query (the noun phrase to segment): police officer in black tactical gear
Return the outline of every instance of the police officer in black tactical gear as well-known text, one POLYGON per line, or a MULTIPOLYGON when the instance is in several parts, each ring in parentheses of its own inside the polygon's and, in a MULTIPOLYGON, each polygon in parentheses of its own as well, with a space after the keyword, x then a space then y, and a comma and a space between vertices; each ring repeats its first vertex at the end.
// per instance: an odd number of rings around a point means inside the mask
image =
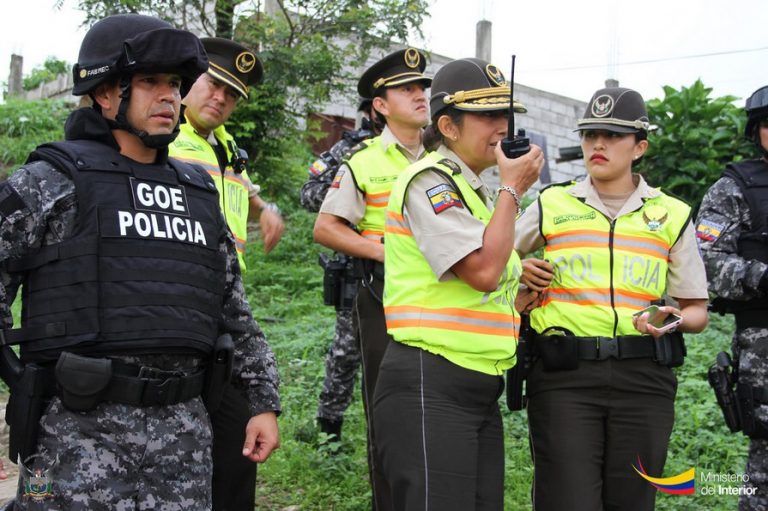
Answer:
MULTIPOLYGON (((709 290, 718 296, 713 302, 713 310, 735 315, 736 329, 732 342, 733 356, 733 372, 726 390, 731 394, 731 430, 740 430, 751 439, 745 473, 749 480, 740 496, 739 510, 768 510, 768 342, 768 233, 768 127, 768 85, 753 92, 746 102, 747 121, 744 134, 747 139, 753 141, 760 154, 760 158, 730 163, 719 180, 712 185, 703 198, 697 221, 697 234, 708 277, 709 290), (735 390, 729 387, 736 382, 735 390)), ((728 357, 724 352, 718 358, 722 370, 728 371, 728 357)))
POLYGON ((209 64, 198 38, 150 16, 118 15, 99 20, 86 34, 74 72, 74 94, 91 96, 94 106, 72 112, 65 126, 66 141, 40 145, 30 156, 27 163, 0 186, 0 306, 3 322, 0 374, 12 390, 6 419, 11 426, 11 450, 23 463, 16 507, 77 510, 108 509, 211 509, 211 427, 202 397, 213 408, 226 378, 247 394, 252 417, 247 426, 243 455, 263 462, 279 444, 276 416, 280 409, 276 361, 247 304, 233 241, 219 208, 214 184, 203 170, 167 158, 167 146, 178 132, 182 96, 209 64), (10 306, 22 285, 22 327, 13 329, 10 306), (20 358, 6 345, 19 344, 20 358))

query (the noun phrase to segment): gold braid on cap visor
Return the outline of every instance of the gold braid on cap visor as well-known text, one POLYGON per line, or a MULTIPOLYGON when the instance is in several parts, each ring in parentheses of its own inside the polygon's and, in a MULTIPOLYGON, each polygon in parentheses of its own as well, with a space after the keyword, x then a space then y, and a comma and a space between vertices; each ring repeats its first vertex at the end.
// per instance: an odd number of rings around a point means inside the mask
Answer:
POLYGON ((380 78, 373 83, 373 89, 377 89, 384 86, 388 86, 399 85, 401 80, 413 78, 413 81, 420 79, 426 80, 428 78, 421 73, 417 72, 406 72, 384 78, 385 77, 380 78))
POLYGON ((469 109, 474 108, 483 108, 495 105, 509 104, 510 87, 506 86, 500 87, 492 87, 467 91, 458 91, 453 94, 446 95, 442 101, 447 105, 454 105, 469 109))
POLYGON ((587 118, 585 119, 579 119, 577 123, 578 126, 593 124, 603 124, 634 128, 635 129, 649 131, 651 130, 651 126, 649 122, 640 120, 631 121, 612 118, 587 118))
POLYGON ((208 73, 237 89, 239 93, 247 98, 248 86, 226 69, 209 60, 209 66, 208 73))

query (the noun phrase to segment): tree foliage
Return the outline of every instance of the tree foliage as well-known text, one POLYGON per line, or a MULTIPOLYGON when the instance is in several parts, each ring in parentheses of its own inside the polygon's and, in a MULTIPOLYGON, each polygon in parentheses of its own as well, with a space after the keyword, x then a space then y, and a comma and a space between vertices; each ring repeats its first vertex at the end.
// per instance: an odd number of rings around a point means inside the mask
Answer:
POLYGON ((251 89, 251 97, 238 105, 228 125, 240 146, 247 150, 251 158, 250 172, 257 175, 255 180, 265 188, 266 194, 279 197, 289 193, 293 201, 300 181, 304 178, 309 151, 307 139, 313 128, 302 121, 310 112, 319 110, 332 98, 347 97, 351 106, 356 103, 356 96, 349 93, 354 90, 355 68, 366 61, 372 49, 389 47, 392 42, 405 43, 410 32, 420 35, 420 25, 427 6, 427 0, 270 0, 266 14, 263 1, 244 2, 240 0, 79 0, 79 8, 88 13, 87 22, 92 22, 108 14, 134 12, 156 15, 179 26, 202 34, 229 37, 233 32, 235 40, 258 51, 265 67, 264 83, 251 89))
POLYGON ((61 74, 69 73, 71 69, 71 65, 65 61, 56 58, 51 56, 46 59, 42 66, 39 66, 33 69, 28 76, 23 78, 23 88, 28 91, 35 89, 40 85, 51 81, 61 74))
POLYGON ((679 90, 669 86, 664 87, 665 98, 649 100, 647 104, 650 120, 659 127, 649 135, 649 147, 642 170, 651 184, 659 185, 697 207, 709 186, 719 178, 726 164, 732 161, 752 157, 754 149, 751 143, 745 140, 742 136, 746 119, 743 109, 734 105, 735 97, 729 96, 710 98, 712 90, 698 80, 689 87, 683 87, 679 90))
POLYGON ((64 100, 55 100, 47 99, 36 101, 26 101, 14 98, 8 98, 5 104, 0 104, 0 175, 5 176, 6 172, 22 165, 31 151, 38 145, 44 142, 63 139, 63 126, 70 109, 64 100))

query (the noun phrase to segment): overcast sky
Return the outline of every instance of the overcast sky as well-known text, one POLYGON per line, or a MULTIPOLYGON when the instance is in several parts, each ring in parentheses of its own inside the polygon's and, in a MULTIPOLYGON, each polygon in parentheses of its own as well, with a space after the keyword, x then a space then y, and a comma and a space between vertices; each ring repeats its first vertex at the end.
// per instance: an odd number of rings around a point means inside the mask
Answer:
MULTIPOLYGON (((437 53, 455 58, 474 56, 476 22, 483 18, 493 22, 493 62, 507 73, 512 52, 517 54, 516 82, 585 101, 609 76, 618 79, 621 85, 637 89, 646 99, 663 96, 662 85, 687 86, 700 77, 716 96, 730 94, 744 99, 757 88, 768 83, 768 35, 768 4, 763 0, 653 0, 629 1, 607 0, 432 0, 429 19, 424 23, 424 41, 409 41, 437 53)), ((0 81, 7 81, 11 53, 23 54, 25 74, 52 55, 71 63, 75 61, 84 30, 78 27, 85 15, 75 9, 76 0, 65 0, 62 11, 53 10, 54 0, 23 0, 7 4, 0 22, 0 81)))

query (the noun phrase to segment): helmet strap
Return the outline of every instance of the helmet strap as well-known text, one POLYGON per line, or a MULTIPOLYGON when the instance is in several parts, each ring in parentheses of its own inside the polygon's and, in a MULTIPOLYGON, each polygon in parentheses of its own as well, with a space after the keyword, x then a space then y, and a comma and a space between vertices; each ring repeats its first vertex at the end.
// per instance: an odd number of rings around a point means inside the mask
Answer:
POLYGON ((180 131, 180 123, 183 116, 183 106, 179 116, 179 120, 171 133, 165 134, 150 135, 145 131, 135 129, 128 121, 127 116, 127 111, 130 103, 131 91, 131 75, 124 74, 119 81, 121 99, 115 119, 109 123, 113 129, 120 129, 128 132, 138 137, 145 146, 152 149, 158 149, 166 147, 172 143, 178 135, 180 131))

